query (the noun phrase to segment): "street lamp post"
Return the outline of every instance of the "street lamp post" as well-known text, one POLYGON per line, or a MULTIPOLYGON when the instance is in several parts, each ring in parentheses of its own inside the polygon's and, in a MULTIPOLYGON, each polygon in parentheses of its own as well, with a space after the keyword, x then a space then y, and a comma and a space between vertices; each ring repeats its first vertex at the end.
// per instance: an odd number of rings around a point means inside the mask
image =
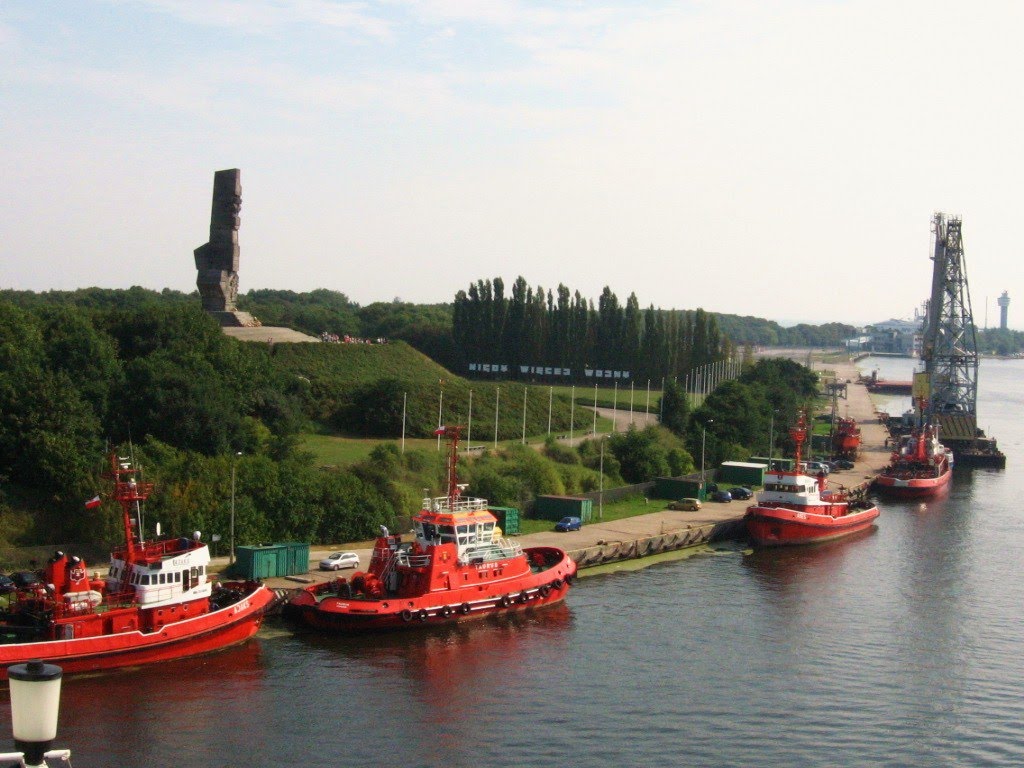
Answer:
POLYGON ((62 673, 61 667, 34 660, 26 663, 13 665, 8 668, 11 708, 12 731, 18 752, 0 754, 0 760, 7 764, 13 761, 22 766, 37 768, 47 765, 46 759, 62 760, 70 765, 70 749, 50 750, 57 731, 62 673))
POLYGON ((230 521, 230 564, 234 564, 235 560, 235 499, 236 477, 236 470, 237 458, 242 455, 241 452, 236 452, 232 461, 231 484, 230 521))
POLYGON ((599 512, 598 519, 603 521, 603 462, 605 442, 605 438, 603 436, 600 441, 600 452, 599 475, 599 512))
POLYGON ((707 425, 713 423, 713 419, 710 419, 702 425, 702 439, 701 462, 701 491, 705 491, 705 455, 706 433, 707 425))

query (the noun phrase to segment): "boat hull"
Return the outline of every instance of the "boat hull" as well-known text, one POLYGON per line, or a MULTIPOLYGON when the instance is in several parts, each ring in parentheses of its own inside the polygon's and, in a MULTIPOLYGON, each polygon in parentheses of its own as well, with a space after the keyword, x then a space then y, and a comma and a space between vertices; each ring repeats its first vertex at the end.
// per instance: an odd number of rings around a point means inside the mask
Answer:
POLYGON ((829 541, 853 534, 871 528, 875 519, 879 516, 879 510, 873 506, 836 517, 780 507, 763 507, 753 504, 744 516, 749 539, 757 546, 780 546, 808 544, 829 541))
MULTIPOLYGON (((471 585, 459 588, 437 590, 415 596, 385 596, 377 599, 340 597, 333 594, 324 595, 319 586, 304 589, 289 601, 284 612, 287 616, 319 630, 348 633, 409 629, 451 624, 481 619, 489 616, 533 611, 562 602, 576 573, 576 563, 562 551, 561 557, 553 566, 540 571, 492 581, 484 585, 471 585)), ((535 550, 526 549, 527 556, 535 550)))
POLYGON ((919 499, 932 497, 948 489, 953 472, 948 468, 936 477, 901 477, 899 473, 891 474, 884 472, 877 477, 874 482, 875 489, 881 494, 891 498, 910 499, 919 499))
POLYGON ((11 665, 37 659, 58 665, 67 673, 97 671, 184 658, 222 649, 246 641, 258 631, 265 613, 276 599, 275 594, 261 583, 242 599, 230 606, 194 617, 166 624, 158 630, 151 632, 129 631, 92 637, 0 644, 0 679, 7 679, 7 668, 11 665))

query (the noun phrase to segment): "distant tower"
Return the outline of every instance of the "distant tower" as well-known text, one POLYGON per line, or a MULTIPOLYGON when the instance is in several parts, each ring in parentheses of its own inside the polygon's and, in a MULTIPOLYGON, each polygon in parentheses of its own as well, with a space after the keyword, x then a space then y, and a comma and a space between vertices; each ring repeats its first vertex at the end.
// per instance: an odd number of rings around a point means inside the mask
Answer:
POLYGON ((1008 306, 1010 302, 1007 291, 1004 291, 997 302, 1000 308, 1000 329, 1005 330, 1007 329, 1008 306))

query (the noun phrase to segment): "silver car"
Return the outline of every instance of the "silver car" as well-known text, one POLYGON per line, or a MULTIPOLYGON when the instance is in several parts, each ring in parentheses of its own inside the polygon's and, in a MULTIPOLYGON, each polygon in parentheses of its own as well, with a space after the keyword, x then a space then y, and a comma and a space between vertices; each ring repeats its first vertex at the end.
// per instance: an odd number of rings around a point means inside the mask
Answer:
POLYGON ((358 554, 354 552, 335 552, 320 561, 319 566, 320 570, 335 570, 359 567, 360 562, 358 554))

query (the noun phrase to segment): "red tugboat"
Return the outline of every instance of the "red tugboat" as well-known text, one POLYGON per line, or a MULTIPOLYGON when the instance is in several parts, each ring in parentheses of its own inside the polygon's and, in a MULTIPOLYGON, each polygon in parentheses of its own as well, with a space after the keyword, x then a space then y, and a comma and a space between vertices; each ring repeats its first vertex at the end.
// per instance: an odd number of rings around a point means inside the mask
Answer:
POLYGON ((875 488, 882 494, 890 497, 919 499, 931 497, 948 488, 952 475, 953 453, 939 442, 936 428, 929 423, 913 430, 912 434, 904 436, 898 448, 892 454, 890 463, 874 480, 875 488))
POLYGON ((823 473, 816 478, 802 474, 801 451, 807 435, 805 420, 802 412, 797 425, 789 432, 797 445, 793 471, 778 471, 765 473, 764 489, 758 496, 757 502, 749 507, 745 515, 746 526, 750 538, 755 545, 768 546, 805 544, 827 541, 868 529, 879 514, 877 506, 865 500, 852 499, 845 493, 827 490, 827 481, 823 473))
POLYGON ((287 614, 317 629, 348 632, 431 626, 544 607, 562 601, 576 572, 576 563, 561 549, 554 547, 524 548, 503 538, 485 499, 464 497, 456 475, 457 449, 461 427, 449 427, 438 430, 449 443, 447 496, 424 499, 422 510, 413 518, 415 541, 407 543, 383 529, 374 546, 368 572, 304 588, 288 603, 287 614))
POLYGON ((855 420, 851 418, 839 418, 833 436, 833 455, 851 460, 855 460, 860 443, 861 431, 855 420))
POLYGON ((141 506, 153 489, 153 484, 140 482, 131 462, 111 455, 113 498, 121 504, 126 545, 112 552, 108 579, 89 578, 85 561, 58 551, 48 562, 42 582, 23 585, 7 597, 7 607, 0 611, 0 679, 6 679, 8 666, 37 659, 58 664, 67 672, 93 671, 181 658, 220 649, 247 640, 259 629, 265 610, 275 599, 274 593, 258 582, 213 584, 207 580, 209 550, 196 533, 191 537, 146 541, 132 529, 141 530, 141 506))

